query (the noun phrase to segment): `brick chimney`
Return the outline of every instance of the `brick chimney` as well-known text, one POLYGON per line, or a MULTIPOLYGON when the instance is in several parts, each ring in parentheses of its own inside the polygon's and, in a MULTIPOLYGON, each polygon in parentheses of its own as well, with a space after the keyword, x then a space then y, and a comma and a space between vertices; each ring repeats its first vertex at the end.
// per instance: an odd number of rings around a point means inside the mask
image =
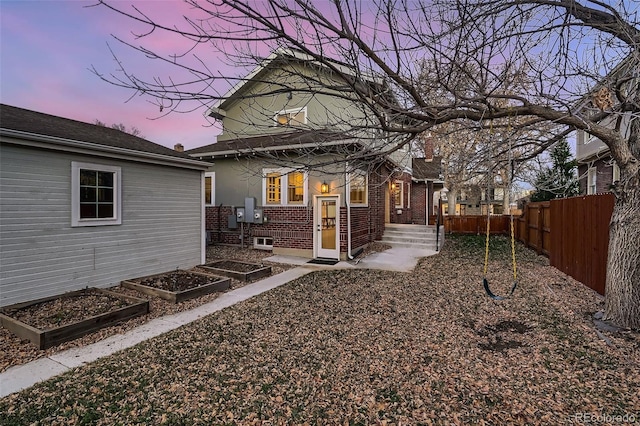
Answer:
POLYGON ((433 160, 434 154, 434 139, 430 136, 425 138, 424 143, 424 152, 425 160, 429 161, 433 160))
POLYGON ((178 152, 184 152, 184 146, 182 144, 178 143, 174 145, 174 150, 178 152))

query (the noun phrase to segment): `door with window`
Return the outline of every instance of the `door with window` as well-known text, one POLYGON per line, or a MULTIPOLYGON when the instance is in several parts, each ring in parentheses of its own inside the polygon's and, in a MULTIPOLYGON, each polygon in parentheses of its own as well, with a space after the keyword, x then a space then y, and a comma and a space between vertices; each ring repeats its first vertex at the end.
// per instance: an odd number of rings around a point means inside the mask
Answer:
POLYGON ((339 196, 320 196, 316 198, 315 209, 315 222, 316 236, 315 241, 316 249, 315 251, 316 257, 336 259, 340 258, 339 229, 339 196))

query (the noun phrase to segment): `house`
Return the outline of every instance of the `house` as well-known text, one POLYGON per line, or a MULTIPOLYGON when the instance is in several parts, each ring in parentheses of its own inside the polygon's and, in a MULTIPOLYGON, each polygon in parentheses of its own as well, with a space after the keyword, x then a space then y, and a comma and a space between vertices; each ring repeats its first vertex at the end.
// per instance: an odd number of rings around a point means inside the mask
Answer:
POLYGON ((205 262, 203 195, 204 173, 208 165, 176 151, 114 129, 71 120, 7 105, 0 105, 0 256, 2 260, 0 279, 0 306, 34 300, 88 287, 106 287, 116 285, 122 280, 194 266, 205 262))
POLYGON ((426 138, 424 146, 424 157, 412 158, 412 174, 411 197, 412 203, 411 207, 412 215, 412 223, 423 225, 434 225, 436 222, 436 218, 441 199, 444 199, 445 193, 443 190, 444 186, 442 164, 443 156, 434 156, 434 141, 430 138, 426 138))
MULTIPOLYGON (((590 119, 597 117, 596 121, 612 128, 620 128, 623 135, 625 134, 624 129, 628 129, 631 117, 631 112, 612 111, 613 102, 612 93, 613 87, 623 96, 630 96, 632 90, 637 90, 640 73, 640 66, 637 59, 632 55, 617 66, 581 103, 578 109, 590 119)), ((620 168, 613 159, 610 153, 609 147, 596 137, 580 129, 576 135, 576 159, 581 193, 588 195, 606 192, 610 192, 613 184, 620 179, 620 168)))
POLYGON ((412 171, 411 156, 407 149, 401 148, 382 156, 376 155, 391 143, 391 138, 375 128, 371 115, 349 91, 352 84, 365 85, 375 97, 388 91, 383 82, 352 75, 348 67, 336 62, 333 69, 322 66, 300 52, 293 50, 277 50, 224 97, 223 101, 210 110, 210 115, 222 123, 223 130, 216 143, 187 151, 195 158, 212 162, 207 175, 207 229, 211 242, 226 244, 240 244, 284 254, 313 258, 347 259, 371 242, 381 239, 386 223, 412 223, 412 171))

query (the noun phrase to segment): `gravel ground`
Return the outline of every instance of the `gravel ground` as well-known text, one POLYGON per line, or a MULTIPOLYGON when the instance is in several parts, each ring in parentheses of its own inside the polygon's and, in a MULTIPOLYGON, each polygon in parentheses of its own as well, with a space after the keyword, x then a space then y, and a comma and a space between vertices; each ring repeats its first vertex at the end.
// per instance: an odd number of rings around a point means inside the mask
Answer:
MULTIPOLYGON (((534 425, 594 423, 606 424, 640 421, 640 338, 638 333, 597 331, 591 318, 604 306, 601 297, 548 265, 547 260, 526 249, 518 248, 519 287, 512 298, 498 303, 485 296, 481 283, 483 244, 482 237, 448 237, 445 249, 438 255, 423 259, 412 274, 357 269, 314 272, 290 283, 151 340, 0 400, 0 424, 66 425, 71 424, 255 424, 384 425, 433 424, 511 424, 534 425)), ((494 238, 489 278, 495 293, 509 290, 511 277, 508 240, 494 238)))

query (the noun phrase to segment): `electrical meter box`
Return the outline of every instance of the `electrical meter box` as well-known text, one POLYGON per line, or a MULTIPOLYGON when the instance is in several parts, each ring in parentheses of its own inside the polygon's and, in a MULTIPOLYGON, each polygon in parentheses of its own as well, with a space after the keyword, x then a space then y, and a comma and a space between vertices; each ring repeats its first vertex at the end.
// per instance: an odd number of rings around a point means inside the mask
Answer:
POLYGON ((254 219, 254 211, 256 207, 256 199, 253 197, 247 197, 245 198, 244 209, 245 213, 246 213, 244 221, 247 223, 252 223, 256 222, 254 219))
POLYGON ((264 220, 263 211, 260 207, 260 209, 254 209, 254 223, 264 223, 264 220))
POLYGON ((237 207, 236 210, 236 218, 237 222, 246 222, 245 213, 245 208, 243 207, 237 207))

